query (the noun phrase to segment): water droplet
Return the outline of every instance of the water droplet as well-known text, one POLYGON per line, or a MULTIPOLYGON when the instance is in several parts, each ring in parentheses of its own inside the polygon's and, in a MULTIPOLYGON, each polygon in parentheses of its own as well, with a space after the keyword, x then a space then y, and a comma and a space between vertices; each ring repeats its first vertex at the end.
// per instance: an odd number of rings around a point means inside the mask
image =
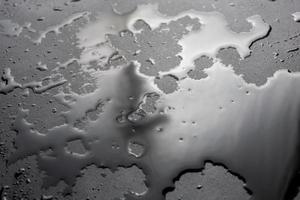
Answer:
POLYGON ((300 22, 300 12, 296 12, 292 14, 294 21, 299 22, 300 22))

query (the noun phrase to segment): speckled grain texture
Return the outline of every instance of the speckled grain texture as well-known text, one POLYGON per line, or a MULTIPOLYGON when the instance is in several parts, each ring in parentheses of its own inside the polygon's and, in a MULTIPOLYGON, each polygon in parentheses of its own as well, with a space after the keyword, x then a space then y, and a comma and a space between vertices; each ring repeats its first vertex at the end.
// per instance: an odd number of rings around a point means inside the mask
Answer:
MULTIPOLYGON (((22 102, 22 108, 31 110, 27 120, 34 124, 35 129, 43 133, 48 129, 63 123, 65 119, 58 114, 69 109, 56 100, 53 95, 57 94, 60 88, 67 90, 64 84, 41 94, 34 93, 30 90, 17 89, 6 95, 0 93, 0 189, 1 200, 9 199, 99 199, 104 200, 121 199, 131 192, 141 194, 148 190, 144 182, 145 178, 143 171, 135 166, 128 168, 121 167, 114 171, 92 165, 82 170, 82 175, 77 178, 72 193, 68 186, 62 181, 56 186, 46 189, 42 187, 44 172, 39 170, 36 162, 37 156, 25 158, 11 165, 6 164, 7 159, 14 150, 14 140, 16 132, 11 130, 11 124, 22 102)), ((242 61, 234 48, 220 50, 217 57, 226 65, 231 64, 236 74, 242 75, 246 82, 262 86, 278 69, 287 69, 293 72, 300 71, 300 24, 294 21, 291 14, 300 10, 300 0, 275 1, 263 0, 240 1, 216 0, 212 1, 178 0, 169 1, 159 0, 159 11, 173 16, 182 11, 192 9, 203 11, 216 10, 224 14, 230 25, 231 29, 237 32, 248 31, 250 26, 245 20, 248 16, 259 14, 272 28, 268 36, 255 42, 251 46, 251 55, 242 61)), ((63 63, 72 57, 79 57, 82 50, 76 47, 76 31, 88 21, 84 19, 77 19, 72 25, 61 28, 61 34, 48 33, 40 45, 36 45, 25 35, 35 35, 28 27, 23 28, 23 32, 17 37, 9 37, 4 34, 0 34, 0 70, 10 68, 13 75, 18 82, 22 84, 32 81, 42 81, 46 77, 51 75, 51 70, 57 67, 57 63, 63 63), (48 70, 42 70, 36 69, 40 62, 47 65, 48 70)), ((35 30, 44 30, 50 25, 57 24, 72 14, 88 10, 94 15, 102 10, 114 8, 117 13, 128 13, 135 9, 136 5, 155 1, 137 0, 28 0, 21 1, 16 0, 0 0, 0 19, 9 19, 24 27, 29 21, 35 30)), ((243 186, 247 181, 222 165, 207 162, 204 169, 182 173, 175 181, 175 189, 166 190, 166 200, 180 199, 184 200, 195 199, 211 200, 216 199, 245 200, 250 198, 251 192, 243 186)), ((166 35, 150 30, 138 36, 137 41, 143 48, 143 53, 137 58, 142 65, 141 72, 151 76, 157 75, 158 71, 166 70, 173 67, 179 63, 181 59, 176 55, 181 49, 176 39, 184 30, 174 21, 170 26, 172 30, 170 35, 166 35), (168 43, 163 48, 157 44, 162 42, 168 43), (146 37, 154 46, 146 45, 146 37), (156 62, 152 64, 148 57, 155 58, 156 62)), ((80 70, 78 64, 74 62, 66 68, 60 71, 73 91, 80 94, 89 91, 93 91, 96 87, 96 83, 91 75, 80 70)), ((117 35, 110 35, 109 38, 113 47, 133 53, 136 49, 131 34, 121 38, 117 35)), ((156 86, 166 93, 171 93, 177 89, 177 78, 170 76, 155 79, 156 86)), ((196 61, 196 69, 188 73, 191 78, 199 79, 207 77, 203 70, 211 66, 211 62, 208 58, 202 57, 196 61)), ((290 185, 287 200, 299 200, 300 196, 297 192, 298 184, 290 185)), ((75 152, 84 153, 84 147, 77 143, 72 143, 70 149, 75 152)), ((198 24, 190 18, 185 18, 180 23, 198 24)), ((150 103, 156 100, 154 95, 147 104, 150 111, 154 106, 150 103)), ((124 52, 123 55, 128 61, 133 59, 131 54, 124 52)), ((141 22, 140 26, 148 26, 141 22)), ((116 64, 124 61, 116 60, 116 64)))

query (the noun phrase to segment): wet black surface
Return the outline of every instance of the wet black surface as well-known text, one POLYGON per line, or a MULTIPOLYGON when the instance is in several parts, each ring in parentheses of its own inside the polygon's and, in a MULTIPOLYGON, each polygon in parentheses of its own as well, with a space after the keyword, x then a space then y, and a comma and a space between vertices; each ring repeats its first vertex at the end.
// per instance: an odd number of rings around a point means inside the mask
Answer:
POLYGON ((101 38, 107 32, 106 40, 94 46, 84 46, 78 33, 94 21, 105 19, 123 28, 125 19, 139 5, 156 2, 140 1, 1 1, 0 2, 0 67, 2 74, 0 89, 0 174, 1 199, 123 199, 242 199, 299 199, 298 190, 299 125, 300 87, 299 67, 300 23, 294 20, 292 14, 300 10, 300 2, 296 0, 276 1, 158 1, 159 12, 172 16, 191 9, 202 11, 218 11, 224 15, 231 29, 238 33, 250 31, 252 25, 245 21, 250 16, 258 14, 272 28, 265 36, 254 41, 250 46, 251 54, 243 60, 238 51, 232 47, 219 50, 216 58, 201 56, 195 60, 194 67, 182 79, 171 73, 159 77, 159 72, 167 72, 179 65, 183 58, 179 54, 183 48, 178 42, 189 32, 200 30, 204 27, 197 19, 186 16, 161 25, 154 29, 144 21, 136 21, 135 28, 141 32, 124 31, 119 33, 114 31, 102 32, 96 28, 88 38, 101 38))

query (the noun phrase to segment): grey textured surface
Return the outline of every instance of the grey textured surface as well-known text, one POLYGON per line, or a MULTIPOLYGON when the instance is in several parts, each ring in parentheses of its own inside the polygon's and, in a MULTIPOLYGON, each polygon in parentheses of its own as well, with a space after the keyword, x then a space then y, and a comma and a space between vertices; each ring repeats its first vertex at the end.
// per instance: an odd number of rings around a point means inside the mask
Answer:
MULTIPOLYGON (((0 188, 0 195, 2 199, 34 199, 121 199, 130 192, 142 193, 148 190, 144 182, 145 176, 141 170, 134 166, 130 168, 120 168, 116 171, 111 171, 106 168, 98 168, 92 165, 82 171, 82 176, 78 177, 72 194, 68 192, 68 187, 62 182, 56 186, 45 189, 41 187, 44 172, 40 171, 37 165, 35 156, 23 159, 12 165, 7 165, 6 160, 13 150, 15 133, 10 126, 14 117, 18 111, 20 102, 25 109, 31 110, 27 120, 34 124, 35 129, 43 133, 48 129, 63 123, 65 119, 58 113, 70 109, 57 101, 53 96, 58 93, 58 88, 69 89, 63 85, 41 94, 34 93, 30 90, 17 89, 6 95, 0 93, 0 188)), ((247 31, 251 27, 245 20, 248 16, 259 14, 273 28, 268 36, 254 43, 251 47, 252 54, 242 61, 234 48, 220 50, 218 56, 224 64, 231 64, 235 72, 242 75, 247 82, 262 85, 279 69, 287 69, 293 72, 300 71, 300 58, 299 54, 300 36, 300 23, 295 23, 290 14, 300 10, 300 0, 276 1, 261 0, 241 1, 211 1, 207 0, 199 1, 190 0, 170 1, 160 0, 159 5, 160 12, 170 15, 174 15, 184 10, 193 9, 204 11, 216 10, 224 14, 230 23, 230 27, 236 32, 247 31)), ((0 69, 10 68, 15 79, 22 84, 34 81, 42 81, 47 85, 46 77, 51 75, 51 70, 57 66, 57 62, 62 63, 73 57, 79 57, 82 50, 75 47, 76 39, 75 34, 82 25, 86 23, 86 19, 78 19, 71 25, 62 28, 60 34, 49 33, 39 46, 34 44, 25 35, 36 35, 27 28, 23 28, 23 32, 18 36, 9 37, 4 34, 0 34, 0 69), (38 62, 46 64, 49 70, 37 70, 38 62)), ((177 43, 179 38, 186 30, 178 24, 192 24, 195 29, 201 26, 189 17, 172 22, 169 26, 171 30, 168 34, 163 34, 157 30, 151 30, 142 22, 137 25, 146 30, 137 36, 137 43, 133 41, 132 35, 128 34, 123 36, 113 35, 108 36, 112 45, 118 49, 127 61, 137 59, 142 65, 141 72, 151 76, 157 75, 158 71, 163 71, 171 68, 180 62, 180 58, 176 54, 182 49, 177 43), (131 54, 138 49, 137 44, 141 47, 143 52, 134 58, 131 54), (151 62, 150 58, 155 59, 155 63, 151 62), (163 41, 167 45, 160 45, 163 41)), ((50 25, 59 23, 68 16, 76 12, 88 10, 94 15, 98 12, 112 7, 119 13, 127 13, 133 10, 137 4, 155 1, 121 0, 100 1, 94 0, 86 1, 46 0, 8 1, 0 0, 0 19, 9 19, 22 26, 29 22, 35 30, 44 30, 50 25)), ((206 164, 204 171, 184 174, 175 182, 175 190, 166 194, 166 199, 204 199, 208 200, 217 199, 248 199, 250 195, 243 187, 245 183, 238 177, 233 175, 220 165, 206 164)), ((95 80, 87 73, 79 70, 78 64, 74 62, 65 69, 59 70, 72 90, 79 94, 94 90, 96 86, 95 80), (87 87, 84 83, 91 83, 87 87)), ((203 69, 210 67, 211 63, 208 58, 202 57, 196 61, 196 69, 190 72, 189 76, 194 79, 200 79, 207 76, 203 69)), ((177 79, 171 76, 166 76, 155 81, 158 87, 167 93, 171 93, 177 89, 177 79)), ((85 153, 84 147, 74 141, 67 148, 76 153, 85 153)), ((156 99, 154 95, 146 106, 150 112, 153 107, 152 102, 156 99)), ((299 193, 295 199, 300 199, 299 193)))

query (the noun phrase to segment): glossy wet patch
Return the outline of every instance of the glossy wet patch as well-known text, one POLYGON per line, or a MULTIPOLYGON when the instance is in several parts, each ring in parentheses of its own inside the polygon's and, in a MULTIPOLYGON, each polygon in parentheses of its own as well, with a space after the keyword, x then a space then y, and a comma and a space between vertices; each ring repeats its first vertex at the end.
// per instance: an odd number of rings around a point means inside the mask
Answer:
MULTIPOLYGON (((18 112, 13 119, 12 129, 17 134, 14 142, 15 150, 7 160, 8 166, 29 156, 37 156, 37 165, 45 174, 43 187, 48 188, 62 181, 78 190, 85 180, 84 175, 93 166, 119 171, 121 166, 129 169, 135 166, 145 174, 145 185, 149 188, 136 192, 128 192, 132 187, 127 187, 115 197, 121 197, 125 193, 128 198, 153 199, 165 199, 165 189, 174 186, 174 178, 187 169, 198 169, 204 166, 207 160, 223 163, 228 169, 244 178, 246 186, 253 192, 252 200, 282 199, 285 194, 288 184, 298 168, 298 161, 300 88, 300 74, 282 70, 278 71, 262 86, 246 83, 242 75, 237 75, 231 65, 226 65, 217 55, 220 50, 226 48, 235 48, 241 59, 245 59, 251 55, 250 47, 256 41, 265 37, 270 33, 271 27, 260 15, 251 15, 246 20, 253 26, 249 31, 237 33, 231 30, 223 14, 216 11, 204 12, 188 10, 173 16, 165 15, 158 10, 158 4, 138 5, 136 9, 123 15, 116 13, 111 10, 100 12, 93 16, 87 11, 74 13, 57 25, 51 26, 43 31, 35 31, 38 35, 37 39, 28 37, 37 46, 42 45, 49 32, 54 32, 57 36, 66 27, 83 18, 86 24, 77 28, 75 45, 80 51, 80 55, 63 62, 57 62, 57 66, 51 68, 39 61, 35 67, 39 72, 51 73, 39 81, 27 82, 17 81, 9 67, 5 68, 1 78, 0 95, 9 95, 17 90, 27 93, 43 94, 50 93, 55 100, 66 107, 67 111, 59 111, 65 121, 61 124, 40 132, 29 119, 31 112, 20 103, 18 112), (94 87, 81 93, 73 91, 67 79, 60 73, 61 69, 68 70, 76 62, 80 72, 88 73, 94 82, 94 87), (163 67, 161 60, 167 61, 163 67), (113 65, 117 60, 121 63, 113 65)), ((53 114, 59 112, 53 108, 53 114)))

